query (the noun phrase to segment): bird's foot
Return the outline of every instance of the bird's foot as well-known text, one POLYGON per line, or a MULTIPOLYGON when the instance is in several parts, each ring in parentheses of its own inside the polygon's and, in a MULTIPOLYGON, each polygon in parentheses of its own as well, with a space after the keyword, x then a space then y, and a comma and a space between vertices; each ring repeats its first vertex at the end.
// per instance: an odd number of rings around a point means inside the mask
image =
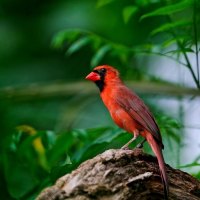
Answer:
POLYGON ((125 150, 129 149, 128 146, 136 139, 135 135, 129 142, 124 145, 121 149, 127 149, 125 150))
POLYGON ((127 145, 123 145, 125 146, 121 147, 122 150, 130 150, 130 149, 127 145))
POLYGON ((140 143, 135 147, 138 148, 143 148, 143 144, 141 143, 140 143))
POLYGON ((136 148, 143 148, 143 144, 147 141, 146 140, 145 138, 143 141, 136 146, 136 148))

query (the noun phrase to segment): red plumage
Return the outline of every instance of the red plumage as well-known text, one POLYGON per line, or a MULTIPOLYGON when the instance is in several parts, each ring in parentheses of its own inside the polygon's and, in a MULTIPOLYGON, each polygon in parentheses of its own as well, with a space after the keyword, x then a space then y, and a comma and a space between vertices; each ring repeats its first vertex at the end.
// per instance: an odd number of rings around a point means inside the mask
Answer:
POLYGON ((153 116, 146 105, 144 103, 137 95, 124 85, 119 76, 119 72, 114 68, 110 66, 104 65, 95 68, 86 78, 96 83, 100 90, 100 95, 105 105, 108 109, 113 120, 119 127, 124 129, 128 132, 133 133, 134 137, 125 147, 129 146, 129 143, 136 139, 139 134, 143 136, 147 141, 150 145, 152 149, 158 160, 161 176, 164 186, 165 198, 168 199, 168 183, 164 161, 162 153, 162 148, 164 148, 159 128, 153 116))

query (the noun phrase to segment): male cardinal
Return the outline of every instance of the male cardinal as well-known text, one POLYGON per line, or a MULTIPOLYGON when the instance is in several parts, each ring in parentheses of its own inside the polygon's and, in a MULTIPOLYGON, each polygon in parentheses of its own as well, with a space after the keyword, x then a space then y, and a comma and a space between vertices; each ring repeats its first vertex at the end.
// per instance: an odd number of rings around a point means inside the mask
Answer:
POLYGON ((88 75, 87 75, 86 79, 94 82, 98 86, 102 100, 109 111, 111 116, 114 121, 119 127, 124 129, 128 132, 133 134, 133 138, 125 145, 121 148, 127 148, 129 144, 135 140, 139 135, 139 134, 145 138, 150 145, 153 151, 157 158, 161 174, 162 181, 164 186, 164 193, 165 199, 169 199, 168 198, 169 189, 164 160, 162 153, 162 149, 164 148, 159 128, 153 116, 146 105, 144 103, 137 95, 124 85, 119 76, 119 72, 114 68, 110 66, 106 65, 95 67, 93 71, 88 75))

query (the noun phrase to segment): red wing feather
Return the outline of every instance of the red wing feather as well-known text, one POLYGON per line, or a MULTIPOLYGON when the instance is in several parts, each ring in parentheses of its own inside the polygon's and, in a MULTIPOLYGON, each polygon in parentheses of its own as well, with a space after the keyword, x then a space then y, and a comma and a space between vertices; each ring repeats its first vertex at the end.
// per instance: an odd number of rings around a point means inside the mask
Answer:
POLYGON ((160 131, 155 120, 147 107, 139 97, 126 87, 125 86, 121 86, 123 87, 120 87, 117 93, 116 101, 131 117, 134 120, 143 128, 152 134, 157 141, 163 145, 162 143, 162 139, 160 133, 160 131))

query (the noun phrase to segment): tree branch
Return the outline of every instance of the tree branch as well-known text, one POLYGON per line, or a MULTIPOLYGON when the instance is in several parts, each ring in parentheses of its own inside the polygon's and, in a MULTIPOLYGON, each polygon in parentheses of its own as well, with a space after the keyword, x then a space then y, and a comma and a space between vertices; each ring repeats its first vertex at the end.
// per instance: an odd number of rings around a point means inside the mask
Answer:
MULTIPOLYGON (((62 83, 40 84, 32 84, 27 86, 21 87, 9 87, 1 88, 0 91, 0 99, 11 98, 13 98, 19 100, 24 100, 35 98, 53 97, 58 96, 66 96, 71 95, 84 94, 88 95, 95 94, 95 96, 98 91, 99 90, 96 90, 95 86, 90 83, 84 82, 74 82, 70 83, 62 83)), ((170 84, 157 83, 147 82, 139 82, 127 81, 126 83, 133 89, 142 93, 149 94, 156 94, 174 96, 183 96, 187 95, 192 96, 200 96, 200 91, 196 89, 183 87, 170 84)))
MULTIPOLYGON (((163 187, 156 158, 150 155, 145 154, 141 149, 127 150, 121 150, 123 149, 116 150, 110 149, 90 160, 88 160, 83 163, 75 170, 70 174, 65 175, 58 180, 55 185, 46 189, 38 196, 37 200, 61 200, 65 199, 76 200, 102 199, 111 200, 130 200, 134 199, 136 200, 163 199, 163 187)), ((188 174, 179 170, 174 169, 167 165, 167 171, 170 189, 169 200, 200 200, 200 182, 188 174)))

